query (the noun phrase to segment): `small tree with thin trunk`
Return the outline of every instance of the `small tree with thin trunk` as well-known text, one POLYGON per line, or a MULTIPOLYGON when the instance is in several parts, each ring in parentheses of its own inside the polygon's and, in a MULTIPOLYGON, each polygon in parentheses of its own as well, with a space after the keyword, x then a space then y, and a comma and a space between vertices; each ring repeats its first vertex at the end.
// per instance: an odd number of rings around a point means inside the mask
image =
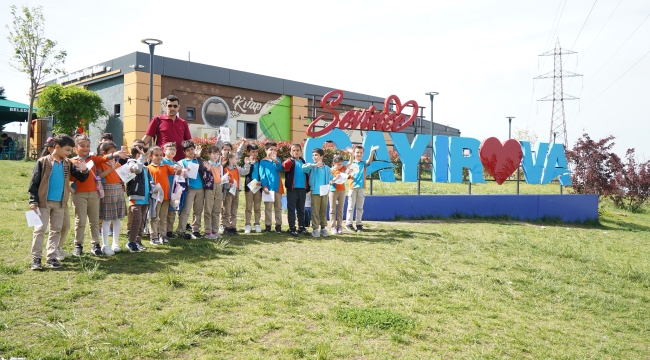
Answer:
POLYGON ((599 201, 615 192, 616 188, 615 176, 620 170, 622 166, 620 158, 614 153, 610 152, 615 143, 612 141, 616 138, 613 135, 597 141, 591 139, 588 134, 584 133, 577 141, 573 149, 566 151, 567 159, 571 167, 571 174, 572 186, 575 193, 582 194, 597 194, 599 197, 599 201))
POLYGON ((37 88, 43 81, 46 76, 64 72, 60 67, 64 64, 67 53, 63 50, 55 50, 57 42, 46 38, 44 34, 44 25, 45 21, 41 6, 31 8, 23 6, 19 13, 16 5, 10 7, 13 19, 12 26, 6 25, 9 32, 7 38, 14 50, 12 67, 28 75, 30 82, 28 119, 31 120, 37 88))
POLYGON ((634 212, 640 212, 644 203, 650 198, 650 160, 642 163, 637 163, 634 149, 628 149, 626 153, 624 165, 620 167, 620 171, 614 177, 616 188, 611 197, 614 203, 620 208, 634 212))
POLYGON ((46 87, 42 92, 37 101, 38 111, 38 115, 42 117, 52 115, 55 120, 53 124, 53 133, 58 134, 66 134, 71 135, 80 127, 89 127, 92 123, 96 122, 99 117, 108 115, 108 112, 104 109, 102 99, 97 93, 74 86, 66 87, 57 84, 53 84, 46 87))

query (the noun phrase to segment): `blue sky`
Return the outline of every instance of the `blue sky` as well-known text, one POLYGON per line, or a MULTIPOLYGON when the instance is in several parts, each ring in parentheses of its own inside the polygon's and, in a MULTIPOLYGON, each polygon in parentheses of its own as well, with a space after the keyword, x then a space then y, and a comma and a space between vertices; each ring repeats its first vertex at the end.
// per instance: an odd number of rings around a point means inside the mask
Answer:
MULTIPOLYGON (((551 93, 552 80, 536 80, 532 78, 552 70, 552 58, 542 59, 538 55, 553 48, 557 37, 563 46, 579 53, 565 59, 565 69, 585 76, 565 80, 565 93, 580 97, 580 101, 565 102, 568 135, 570 145, 585 131, 593 138, 617 136, 615 151, 622 156, 627 148, 634 147, 641 159, 650 158, 649 126, 650 102, 644 100, 650 95, 650 55, 644 57, 650 50, 650 2, 637 0, 589 0, 515 1, 336 1, 322 2, 288 1, 212 2, 131 1, 93 2, 69 0, 61 1, 25 1, 17 5, 42 5, 46 18, 46 34, 68 52, 65 69, 70 72, 135 51, 148 51, 139 39, 150 37, 163 39, 164 44, 155 51, 164 56, 186 59, 190 51, 192 61, 385 97, 395 93, 403 101, 413 99, 429 109, 428 91, 439 91, 434 104, 434 121, 459 128, 464 136, 483 139, 494 135, 503 140, 508 136, 507 116, 515 116, 513 128, 530 128, 545 142, 550 136, 551 103, 534 101, 551 93)), ((27 102, 27 77, 8 66, 11 51, 3 25, 3 38, 0 42, 0 81, 11 100, 27 102)), ((5 3, 0 10, 0 25, 10 24, 9 4, 5 3)))

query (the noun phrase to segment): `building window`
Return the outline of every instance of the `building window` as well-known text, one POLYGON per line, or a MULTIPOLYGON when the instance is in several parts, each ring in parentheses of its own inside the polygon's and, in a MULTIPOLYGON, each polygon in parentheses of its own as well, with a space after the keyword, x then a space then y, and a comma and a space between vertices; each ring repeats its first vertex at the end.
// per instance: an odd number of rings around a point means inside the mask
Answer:
POLYGON ((257 123, 255 122, 239 121, 237 123, 237 137, 242 136, 247 139, 251 139, 256 140, 257 138, 257 123))
POLYGON ((186 120, 195 120, 195 108, 189 107, 187 107, 186 110, 186 120))
POLYGON ((115 104, 114 107, 114 116, 119 117, 121 113, 121 105, 119 104, 115 104))

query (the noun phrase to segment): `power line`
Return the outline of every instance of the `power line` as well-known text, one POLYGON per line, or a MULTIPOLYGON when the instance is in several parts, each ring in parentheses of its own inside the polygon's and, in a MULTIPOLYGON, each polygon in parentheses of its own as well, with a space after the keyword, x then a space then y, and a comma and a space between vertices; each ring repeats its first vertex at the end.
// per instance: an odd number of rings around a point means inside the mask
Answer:
POLYGON ((611 84, 604 90, 591 101, 584 107, 586 108, 610 88, 617 82, 633 68, 640 62, 648 55, 650 54, 650 51, 649 51, 645 54, 636 62, 620 76, 611 84))
POLYGON ((588 15, 579 32, 574 43, 571 48, 572 49, 574 48, 589 18, 597 2, 597 0, 596 0, 592 6, 588 15))
POLYGON ((582 56, 583 61, 587 53, 593 45, 598 38, 601 33, 608 23, 613 16, 615 12, 622 2, 624 0, 620 0, 618 4, 612 12, 609 17, 601 28, 596 36, 585 52, 584 52, 582 56))
POLYGON ((589 84, 596 76, 609 62, 621 49, 638 30, 645 22, 649 17, 650 19, 650 13, 642 22, 632 33, 623 43, 605 63, 591 78, 585 85, 589 84))

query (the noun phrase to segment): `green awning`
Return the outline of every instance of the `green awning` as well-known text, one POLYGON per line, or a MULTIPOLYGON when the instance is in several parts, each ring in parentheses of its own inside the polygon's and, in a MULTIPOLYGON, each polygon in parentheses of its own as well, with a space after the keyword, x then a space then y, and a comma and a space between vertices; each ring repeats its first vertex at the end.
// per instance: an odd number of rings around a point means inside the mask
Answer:
MULTIPOLYGON (((0 96, 0 125, 4 125, 13 122, 23 122, 27 120, 29 105, 20 103, 14 101, 8 100, 3 96, 0 96)), ((36 108, 33 109, 34 113, 32 119, 36 119, 36 108)))

